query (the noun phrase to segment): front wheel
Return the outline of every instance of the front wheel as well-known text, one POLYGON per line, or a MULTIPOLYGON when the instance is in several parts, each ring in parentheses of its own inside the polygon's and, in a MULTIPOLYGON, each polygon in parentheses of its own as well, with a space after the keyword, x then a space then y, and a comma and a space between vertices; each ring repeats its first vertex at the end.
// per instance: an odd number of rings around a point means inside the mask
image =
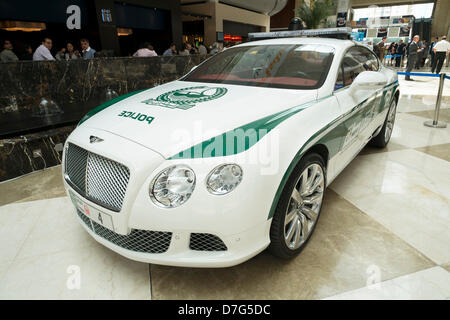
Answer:
POLYGON ((270 232, 271 242, 268 249, 273 254, 282 258, 290 258, 296 256, 304 247, 308 241, 314 230, 320 214, 326 186, 326 179, 324 162, 321 156, 315 153, 311 153, 302 158, 290 176, 284 188, 276 208, 273 219, 270 232))
POLYGON ((396 104, 395 98, 392 102, 390 107, 384 124, 381 130, 377 136, 376 136, 370 141, 371 145, 381 148, 384 148, 389 142, 392 134, 395 121, 397 102, 396 104))

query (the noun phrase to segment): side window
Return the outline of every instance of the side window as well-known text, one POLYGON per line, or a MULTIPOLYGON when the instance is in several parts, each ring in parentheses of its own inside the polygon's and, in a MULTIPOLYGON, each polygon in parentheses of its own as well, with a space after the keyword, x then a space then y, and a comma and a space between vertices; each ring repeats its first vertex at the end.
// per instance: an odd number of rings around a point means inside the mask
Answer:
POLYGON ((361 46, 356 47, 350 50, 352 54, 361 64, 365 71, 377 71, 378 69, 378 60, 375 55, 366 48, 361 46))
POLYGON ((335 90, 351 85, 354 80, 361 72, 368 71, 377 71, 379 67, 377 58, 371 51, 366 48, 359 46, 355 46, 350 49, 345 55, 341 66, 339 70, 337 80, 335 86, 335 90))
POLYGON ((363 67, 361 62, 353 55, 353 50, 349 50, 344 57, 343 63, 344 79, 344 87, 351 85, 354 80, 361 72, 365 71, 364 67, 363 67))

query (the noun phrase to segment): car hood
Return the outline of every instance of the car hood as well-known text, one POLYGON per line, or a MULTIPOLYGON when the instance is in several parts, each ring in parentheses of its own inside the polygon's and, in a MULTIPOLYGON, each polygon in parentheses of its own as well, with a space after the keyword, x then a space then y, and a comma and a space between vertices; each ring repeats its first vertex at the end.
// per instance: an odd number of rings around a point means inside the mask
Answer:
POLYGON ((316 99, 318 90, 301 90, 257 87, 234 85, 179 81, 175 81, 160 86, 139 92, 115 103, 90 117, 79 126, 79 130, 91 128, 103 130, 133 141, 161 154, 165 159, 175 154, 196 144, 226 132, 260 119, 316 99))

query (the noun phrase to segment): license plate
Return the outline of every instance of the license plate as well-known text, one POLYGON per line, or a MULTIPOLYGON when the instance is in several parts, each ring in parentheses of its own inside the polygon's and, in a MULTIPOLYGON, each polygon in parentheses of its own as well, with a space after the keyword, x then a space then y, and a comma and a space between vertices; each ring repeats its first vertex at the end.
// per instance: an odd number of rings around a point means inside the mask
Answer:
POLYGON ((114 231, 113 223, 112 218, 110 215, 100 211, 91 206, 87 204, 82 200, 71 192, 68 193, 70 193, 70 197, 73 203, 78 210, 79 210, 85 215, 97 223, 109 229, 114 231))

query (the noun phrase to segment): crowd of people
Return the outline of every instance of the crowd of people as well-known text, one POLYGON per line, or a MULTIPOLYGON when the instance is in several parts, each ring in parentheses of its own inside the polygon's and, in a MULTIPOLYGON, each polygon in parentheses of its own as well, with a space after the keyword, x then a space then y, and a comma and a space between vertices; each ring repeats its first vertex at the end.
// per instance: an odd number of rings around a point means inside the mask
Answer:
MULTIPOLYGON (((209 49, 201 42, 196 45, 188 43, 183 43, 182 47, 179 51, 176 45, 172 43, 162 54, 164 56, 172 56, 177 55, 184 56, 196 54, 209 54, 207 53, 213 54, 217 53, 221 50, 219 45, 216 41, 209 49)), ((158 55, 151 44, 145 41, 133 55, 133 57, 147 57, 158 56, 158 55)), ((227 44, 227 48, 231 45, 227 44)))
MULTIPOLYGON (((202 41, 196 44, 192 44, 187 42, 182 44, 182 46, 179 50, 176 45, 177 44, 172 43, 167 49, 162 52, 162 56, 170 56, 179 55, 184 56, 196 54, 214 54, 220 52, 221 50, 219 43, 215 42, 208 49, 202 41)), ((155 50, 153 46, 148 42, 143 42, 140 46, 138 50, 133 54, 133 57, 147 57, 158 56, 158 54, 155 50)), ((230 48, 231 44, 227 43, 226 42, 225 46, 230 48)))
POLYGON ((88 39, 84 38, 79 41, 81 50, 76 49, 73 43, 69 42, 53 56, 51 52, 53 45, 52 38, 46 37, 42 39, 41 44, 33 51, 30 45, 25 45, 25 53, 19 58, 14 52, 14 48, 12 42, 9 40, 3 40, 3 49, 0 53, 0 62, 11 62, 21 60, 43 61, 48 60, 59 60, 88 59, 94 58, 96 50, 90 47, 88 39))
MULTIPOLYGON (((395 65, 396 68, 402 67, 402 62, 407 58, 407 65, 406 72, 410 72, 414 69, 429 67, 431 72, 434 73, 439 74, 443 66, 446 56, 450 51, 450 44, 444 35, 440 41, 437 36, 430 44, 425 40, 420 40, 420 36, 416 35, 410 43, 406 44, 401 40, 398 42, 391 42, 390 44, 386 44, 387 37, 383 37, 382 40, 373 47, 374 50, 382 61, 389 65, 395 65)), ((405 76, 405 80, 412 80, 409 76, 405 76)))
MULTIPOLYGON (((67 42, 65 47, 59 49, 53 57, 51 51, 53 46, 52 39, 45 37, 40 44, 34 51, 30 45, 25 46, 25 53, 19 57, 14 51, 13 43, 9 40, 4 40, 2 44, 3 49, 0 53, 0 62, 11 62, 21 60, 32 60, 36 61, 49 60, 63 60, 86 59, 91 59, 95 57, 96 50, 90 47, 89 40, 84 38, 79 41, 79 48, 78 50, 73 42, 67 42)), ((179 51, 175 44, 171 44, 168 49, 161 54, 164 56, 168 56, 179 55, 184 56, 194 54, 214 54, 221 51, 220 45, 216 42, 208 49, 202 42, 195 45, 188 43, 184 43, 179 51)), ((158 56, 158 55, 153 46, 148 42, 144 42, 133 55, 133 57, 149 57, 158 56)))
MULTIPOLYGON (((450 51, 450 44, 444 35, 440 41, 437 36, 433 42, 429 43, 425 40, 420 40, 420 36, 416 35, 411 42, 407 43, 401 40, 387 44, 387 38, 383 37, 381 41, 374 45, 373 49, 380 59, 387 64, 398 68, 403 67, 404 60, 407 59, 407 72, 429 66, 432 73, 440 73, 447 55, 450 51)), ((74 43, 69 42, 53 56, 51 50, 53 46, 52 39, 45 37, 40 45, 33 51, 30 45, 25 46, 25 53, 19 57, 15 54, 13 45, 10 40, 4 40, 2 45, 3 49, 0 53, 0 62, 9 62, 21 60, 32 60, 36 61, 49 60, 60 60, 91 59, 95 57, 96 50, 90 47, 89 40, 85 38, 79 40, 79 49, 76 48, 74 43)), ((208 49, 202 42, 195 44, 183 43, 182 48, 178 49, 175 44, 171 44, 162 54, 164 56, 171 56, 178 55, 185 56, 195 54, 214 54, 221 51, 222 47, 216 42, 208 49)), ((159 56, 150 43, 144 42, 133 55, 133 57, 148 57, 159 56)), ((232 45, 228 43, 224 44, 225 49, 232 45)), ((408 75, 405 80, 411 80, 408 75)))

